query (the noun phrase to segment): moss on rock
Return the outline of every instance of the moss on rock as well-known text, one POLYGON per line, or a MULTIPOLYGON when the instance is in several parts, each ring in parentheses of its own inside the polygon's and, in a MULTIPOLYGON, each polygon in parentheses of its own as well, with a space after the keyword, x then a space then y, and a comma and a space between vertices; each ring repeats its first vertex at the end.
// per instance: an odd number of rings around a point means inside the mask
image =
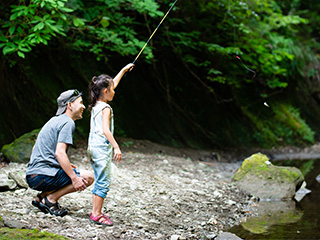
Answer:
POLYGON ((241 166, 235 174, 232 179, 232 180, 236 181, 238 186, 242 189, 249 193, 254 195, 262 199, 290 199, 294 196, 295 192, 301 185, 304 179, 304 178, 300 170, 294 167, 283 167, 275 166, 271 163, 266 155, 259 153, 257 153, 244 160, 241 166))
POLYGON ((25 134, 18 138, 13 142, 2 147, 1 151, 8 161, 12 162, 20 162, 25 163, 29 162, 29 160, 32 150, 32 148, 34 144, 40 129, 36 129, 31 132, 25 134))
POLYGON ((0 228, 0 240, 8 240, 6 239, 14 240, 29 239, 27 240, 40 239, 51 240, 49 239, 56 240, 63 240, 68 239, 68 238, 54 234, 36 229, 28 230, 30 229, 16 229, 4 228, 0 228))
POLYGON ((0 228, 3 227, 4 227, 4 223, 2 218, 0 214, 0 228))
POLYGON ((298 171, 294 171, 293 168, 288 169, 287 167, 283 167, 275 166, 270 162, 269 163, 269 159, 266 155, 259 153, 257 153, 246 159, 243 163, 240 168, 233 177, 233 180, 238 181, 246 177, 247 174, 250 173, 254 174, 258 176, 265 177, 271 179, 277 179, 281 181, 283 180, 290 181, 295 181, 298 177, 299 179, 300 175, 298 171))

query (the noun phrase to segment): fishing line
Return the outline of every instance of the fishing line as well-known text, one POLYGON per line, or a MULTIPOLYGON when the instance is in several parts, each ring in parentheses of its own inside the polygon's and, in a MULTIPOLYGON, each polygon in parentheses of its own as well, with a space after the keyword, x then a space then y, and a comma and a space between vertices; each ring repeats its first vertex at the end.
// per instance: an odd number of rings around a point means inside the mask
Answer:
MULTIPOLYGON (((229 8, 227 12, 231 18, 233 25, 233 44, 235 49, 239 49, 237 48, 236 47, 236 33, 234 20, 232 15, 230 11, 231 7, 231 5, 230 1, 228 1, 229 5, 229 8)), ((238 55, 238 50, 236 50, 236 54, 237 54, 236 58, 240 60, 244 68, 253 73, 253 77, 257 76, 256 75, 256 72, 253 70, 247 67, 242 60, 238 55)))
POLYGON ((240 60, 243 66, 249 71, 253 73, 253 77, 257 76, 256 75, 256 72, 253 70, 247 67, 243 62, 239 56, 236 56, 236 58, 240 60))

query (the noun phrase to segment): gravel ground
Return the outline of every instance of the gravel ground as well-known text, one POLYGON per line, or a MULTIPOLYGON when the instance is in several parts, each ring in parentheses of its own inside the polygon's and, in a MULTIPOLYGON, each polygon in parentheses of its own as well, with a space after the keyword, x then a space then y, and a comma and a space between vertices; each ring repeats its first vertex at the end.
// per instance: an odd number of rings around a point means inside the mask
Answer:
MULTIPOLYGON (((30 204, 38 192, 30 189, 20 189, 12 191, 1 192, 0 199, 0 215, 8 227, 31 229, 35 228, 64 236, 73 239, 214 239, 218 234, 243 221, 250 212, 251 202, 249 196, 239 190, 231 181, 232 176, 241 164, 241 159, 234 159, 231 155, 218 153, 210 151, 200 151, 171 148, 145 141, 135 141, 127 139, 121 141, 123 160, 120 164, 113 165, 113 171, 112 184, 104 205, 104 209, 114 222, 114 227, 105 227, 89 223, 89 215, 91 211, 92 203, 91 186, 82 192, 78 192, 67 195, 60 199, 60 206, 68 209, 69 214, 63 218, 44 214, 30 204)), ((75 148, 71 148, 69 154, 71 161, 80 169, 92 169, 87 157, 84 144, 80 144, 75 148)), ((10 163, 9 166, 1 168, 7 172, 25 172, 26 164, 10 163)))

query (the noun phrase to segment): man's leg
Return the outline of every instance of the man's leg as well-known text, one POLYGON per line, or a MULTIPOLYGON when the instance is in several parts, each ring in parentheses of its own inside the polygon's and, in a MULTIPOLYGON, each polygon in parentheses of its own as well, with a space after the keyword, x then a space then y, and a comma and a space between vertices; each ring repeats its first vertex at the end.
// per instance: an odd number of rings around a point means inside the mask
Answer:
MULTIPOLYGON (((54 204, 59 198, 65 195, 76 191, 73 186, 74 185, 70 184, 62 188, 47 195, 47 199, 50 200, 48 201, 54 204)), ((80 177, 84 178, 87 182, 87 187, 91 185, 94 181, 94 177, 92 172, 85 170, 80 170, 80 177)), ((45 200, 41 201, 45 204, 45 200)))

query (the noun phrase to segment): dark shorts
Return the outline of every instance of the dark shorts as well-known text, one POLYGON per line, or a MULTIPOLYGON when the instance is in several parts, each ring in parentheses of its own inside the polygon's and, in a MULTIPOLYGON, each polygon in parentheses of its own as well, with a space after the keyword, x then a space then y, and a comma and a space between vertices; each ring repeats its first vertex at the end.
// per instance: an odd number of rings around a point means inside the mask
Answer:
MULTIPOLYGON (((39 175, 30 175, 26 176, 27 184, 28 182, 29 187, 35 190, 46 192, 55 191, 53 190, 58 190, 66 186, 71 184, 72 182, 69 176, 65 173, 63 169, 60 169, 55 176, 39 175)), ((80 173, 78 169, 73 169, 77 176, 80 176, 80 173)))

